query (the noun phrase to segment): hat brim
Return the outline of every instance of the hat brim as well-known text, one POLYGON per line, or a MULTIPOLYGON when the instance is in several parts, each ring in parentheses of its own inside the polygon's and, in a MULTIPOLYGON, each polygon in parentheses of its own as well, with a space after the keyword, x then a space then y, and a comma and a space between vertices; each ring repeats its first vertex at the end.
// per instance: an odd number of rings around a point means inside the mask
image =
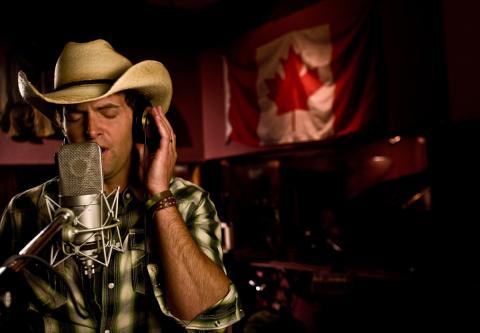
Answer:
POLYGON ((172 97, 172 84, 170 76, 167 70, 162 63, 152 60, 147 60, 138 63, 132 66, 119 77, 112 85, 106 84, 88 84, 88 83, 70 87, 56 91, 42 94, 27 78, 26 74, 21 71, 18 74, 18 81, 20 93, 25 101, 41 112, 54 123, 59 125, 58 106, 63 105, 76 104, 94 101, 125 90, 134 90, 145 96, 153 106, 161 106, 163 111, 167 113, 172 97))

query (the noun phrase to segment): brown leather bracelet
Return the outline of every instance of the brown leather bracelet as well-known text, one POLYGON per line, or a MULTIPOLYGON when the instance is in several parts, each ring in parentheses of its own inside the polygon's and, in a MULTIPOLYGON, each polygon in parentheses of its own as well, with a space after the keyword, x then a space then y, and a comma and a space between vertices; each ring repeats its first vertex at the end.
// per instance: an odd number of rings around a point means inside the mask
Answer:
POLYGON ((149 198, 145 204, 147 210, 149 210, 150 209, 160 201, 168 197, 173 196, 172 192, 170 190, 166 190, 159 193, 155 194, 150 198, 149 198))
POLYGON ((152 213, 152 219, 158 211, 169 207, 176 206, 177 204, 175 197, 172 195, 164 198, 159 201, 153 205, 151 209, 152 213))

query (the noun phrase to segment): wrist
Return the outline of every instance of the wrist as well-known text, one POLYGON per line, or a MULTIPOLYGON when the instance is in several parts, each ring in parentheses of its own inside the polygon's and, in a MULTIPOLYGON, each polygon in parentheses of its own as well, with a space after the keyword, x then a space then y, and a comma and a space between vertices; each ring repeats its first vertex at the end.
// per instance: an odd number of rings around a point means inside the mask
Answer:
POLYGON ((171 179, 169 182, 159 181, 152 181, 147 184, 146 189, 151 198, 152 197, 160 193, 162 193, 170 189, 171 181, 171 179))
POLYGON ((151 212, 153 217, 156 212, 165 208, 166 208, 178 205, 175 198, 170 190, 166 190, 161 192, 160 192, 153 195, 146 201, 145 205, 147 210, 151 212))

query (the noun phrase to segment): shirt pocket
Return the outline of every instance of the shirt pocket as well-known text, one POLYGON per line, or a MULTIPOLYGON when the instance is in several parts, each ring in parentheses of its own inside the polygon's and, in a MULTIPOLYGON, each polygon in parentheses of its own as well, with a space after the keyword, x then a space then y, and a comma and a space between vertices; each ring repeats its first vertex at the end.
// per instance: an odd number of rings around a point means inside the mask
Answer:
POLYGON ((129 250, 131 255, 132 279, 132 286, 134 291, 141 294, 146 294, 146 267, 145 234, 144 230, 138 229, 129 229, 129 250))

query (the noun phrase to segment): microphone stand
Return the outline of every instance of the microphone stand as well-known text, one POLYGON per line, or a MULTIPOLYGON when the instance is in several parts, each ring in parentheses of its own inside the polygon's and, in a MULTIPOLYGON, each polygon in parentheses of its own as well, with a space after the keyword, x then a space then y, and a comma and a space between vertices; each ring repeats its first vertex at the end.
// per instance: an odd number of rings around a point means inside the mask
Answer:
POLYGON ((3 280, 15 285, 5 288, 0 284, 0 331, 13 331, 13 329, 28 332, 34 332, 34 329, 28 325, 28 315, 26 311, 27 304, 23 302, 22 298, 13 297, 13 295, 22 294, 22 288, 18 284, 19 279, 14 276, 8 275, 5 272, 11 272, 18 273, 26 266, 28 259, 37 254, 53 237, 62 227, 66 223, 72 222, 75 216, 72 210, 65 208, 59 208, 55 214, 54 219, 43 229, 25 246, 21 250, 18 255, 14 255, 8 258, 0 269, 0 276, 3 280))
POLYGON ((59 208, 55 214, 54 220, 38 233, 18 254, 19 258, 13 260, 5 265, 0 268, 0 275, 8 268, 12 269, 15 272, 19 272, 25 267, 28 256, 32 256, 37 254, 53 237, 62 227, 66 223, 73 221, 75 215, 72 210, 65 208, 59 208))

